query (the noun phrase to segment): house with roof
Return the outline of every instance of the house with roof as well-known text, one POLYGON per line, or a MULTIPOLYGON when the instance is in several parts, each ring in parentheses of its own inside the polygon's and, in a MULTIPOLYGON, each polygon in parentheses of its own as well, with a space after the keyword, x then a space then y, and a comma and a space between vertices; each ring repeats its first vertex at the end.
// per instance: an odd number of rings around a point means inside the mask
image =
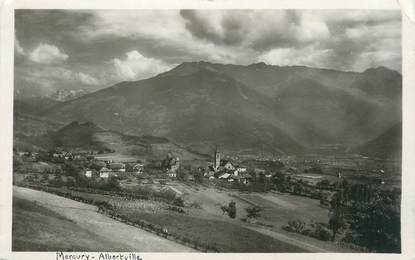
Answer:
POLYGON ((110 174, 111 174, 112 170, 106 167, 103 167, 99 172, 100 179, 101 178, 109 178, 110 174))
POLYGON ((73 160, 83 160, 86 158, 82 155, 80 154, 76 154, 74 155, 73 156, 73 160))
POLYGON ((134 173, 138 174, 142 174, 144 171, 144 165, 140 163, 135 164, 132 168, 134 173))
POLYGON ((166 173, 168 177, 172 178, 176 178, 177 176, 177 172, 176 171, 172 171, 170 168, 166 173))
POLYGON ((217 178, 224 180, 228 180, 231 175, 232 174, 226 173, 225 173, 221 175, 217 178))
POLYGON ((234 166, 230 161, 226 160, 221 160, 221 162, 220 166, 223 167, 224 170, 231 171, 235 170, 235 167, 234 166))
POLYGON ((71 152, 67 152, 64 156, 65 160, 73 160, 73 154, 71 152))
POLYGON ((239 174, 247 172, 247 168, 242 166, 236 166, 235 169, 238 173, 239 174))
POLYGON ((65 151, 59 151, 55 150, 55 151, 49 153, 51 157, 56 158, 64 158, 66 153, 65 151))
POLYGON ((126 170, 125 164, 121 163, 111 163, 108 168, 112 171, 115 172, 125 172, 126 170))
POLYGON ((237 175, 233 175, 229 178, 233 181, 238 182, 242 181, 241 180, 241 176, 237 175))
POLYGON ((239 176, 239 181, 244 184, 246 185, 250 183, 252 180, 252 176, 248 173, 244 173, 239 176))
POLYGON ((180 158, 178 157, 172 157, 170 153, 167 159, 166 158, 167 169, 166 173, 168 177, 175 178, 177 177, 177 171, 179 170, 180 166, 180 158))
POLYGON ((209 171, 204 173, 204 177, 210 179, 215 179, 215 172, 213 171, 209 171))
POLYGON ((84 172, 85 177, 90 178, 92 178, 93 174, 93 171, 91 169, 87 168, 86 168, 84 172))

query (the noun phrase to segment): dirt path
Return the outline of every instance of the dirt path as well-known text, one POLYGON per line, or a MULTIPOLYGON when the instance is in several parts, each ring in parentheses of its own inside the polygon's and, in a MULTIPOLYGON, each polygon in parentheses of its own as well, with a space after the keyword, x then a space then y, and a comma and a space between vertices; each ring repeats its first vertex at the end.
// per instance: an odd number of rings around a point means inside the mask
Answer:
POLYGON ((58 213, 68 219, 73 221, 82 228, 92 233, 98 237, 104 238, 114 244, 118 248, 123 247, 126 251, 149 252, 194 252, 195 250, 169 240, 160 237, 154 234, 135 227, 130 226, 112 219, 101 214, 97 213, 96 207, 44 192, 15 186, 13 189, 13 195, 19 198, 35 202, 45 207, 58 213))

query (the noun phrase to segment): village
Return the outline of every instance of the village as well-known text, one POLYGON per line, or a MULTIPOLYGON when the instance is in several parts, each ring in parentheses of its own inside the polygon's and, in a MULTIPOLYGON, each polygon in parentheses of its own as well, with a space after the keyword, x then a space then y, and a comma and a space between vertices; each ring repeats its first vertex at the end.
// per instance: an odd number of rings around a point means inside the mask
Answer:
MULTIPOLYGON (((335 181, 342 178, 354 179, 365 178, 373 183, 384 184, 388 174, 392 174, 400 170, 398 165, 391 163, 387 164, 384 160, 380 165, 375 161, 359 155, 344 156, 336 160, 335 156, 320 157, 316 159, 311 155, 304 157, 300 160, 294 160, 290 157, 286 158, 264 160, 255 159, 240 161, 232 160, 232 156, 223 156, 217 146, 212 155, 212 159, 202 163, 196 164, 192 162, 183 162, 180 157, 169 151, 163 159, 126 161, 102 158, 97 151, 66 151, 60 148, 46 153, 42 151, 37 152, 21 151, 15 152, 22 162, 39 162, 45 166, 49 164, 50 167, 43 167, 42 172, 54 174, 58 173, 65 176, 65 171, 61 166, 65 164, 71 164, 76 165, 76 171, 69 175, 75 178, 74 173, 78 176, 88 179, 96 179, 107 180, 112 177, 120 180, 130 177, 134 177, 142 181, 149 178, 173 180, 238 184, 247 186, 260 179, 270 182, 277 175, 281 173, 293 177, 292 181, 301 180, 314 185, 323 180, 335 181)), ((29 167, 23 170, 27 173, 40 171, 29 167)), ((16 169, 16 173, 22 173, 21 170, 16 169)))
MULTIPOLYGON (((316 159, 312 156, 305 157, 295 160, 291 156, 271 159, 259 159, 237 160, 235 156, 222 154, 218 146, 212 152, 211 159, 196 162, 182 161, 180 157, 169 151, 163 158, 143 160, 138 159, 125 161, 112 159, 108 156, 103 156, 97 151, 81 151, 77 150, 69 151, 59 148, 52 151, 27 152, 15 151, 14 164, 14 184, 34 188, 53 187, 73 190, 81 189, 99 193, 103 190, 110 192, 126 192, 142 194, 144 189, 144 193, 172 192, 172 198, 184 201, 178 204, 182 206, 185 200, 193 200, 192 196, 183 196, 192 192, 185 189, 180 191, 180 187, 188 186, 198 190, 201 186, 212 190, 213 194, 222 190, 229 192, 270 193, 289 194, 317 200, 320 205, 326 207, 331 204, 336 193, 345 187, 349 190, 354 189, 359 191, 361 199, 365 199, 368 191, 396 189, 394 184, 401 181, 388 176, 394 176, 393 171, 381 164, 373 164, 373 160, 367 162, 366 158, 361 158, 361 164, 365 169, 364 175, 357 167, 348 165, 349 157, 336 163, 332 156, 316 159)), ((218 200, 217 210, 233 200, 218 200)), ((259 210, 261 205, 252 203, 259 210)))
MULTIPOLYGON (((67 163, 72 163, 82 165, 79 169, 78 175, 86 178, 95 179, 99 178, 105 180, 111 178, 117 178, 122 179, 129 176, 133 176, 142 178, 153 176, 158 178, 179 179, 189 181, 194 181, 201 176, 205 179, 210 181, 217 180, 231 183, 236 182, 248 185, 253 179, 246 166, 239 165, 227 160, 221 158, 221 153, 217 147, 213 156, 214 160, 207 167, 183 165, 178 156, 173 156, 172 153, 168 153, 164 160, 157 161, 153 161, 145 163, 139 160, 135 162, 127 162, 115 161, 111 159, 107 160, 97 159, 97 151, 79 152, 66 151, 62 149, 48 152, 47 155, 43 152, 17 152, 17 155, 25 161, 30 162, 41 162, 56 165, 67 163)), ((46 171, 50 173, 61 172, 59 168, 52 171, 49 167, 46 171)), ((264 174, 265 170, 255 169, 255 173, 260 174, 264 174)), ((270 178, 271 174, 266 174, 265 177, 270 178)))

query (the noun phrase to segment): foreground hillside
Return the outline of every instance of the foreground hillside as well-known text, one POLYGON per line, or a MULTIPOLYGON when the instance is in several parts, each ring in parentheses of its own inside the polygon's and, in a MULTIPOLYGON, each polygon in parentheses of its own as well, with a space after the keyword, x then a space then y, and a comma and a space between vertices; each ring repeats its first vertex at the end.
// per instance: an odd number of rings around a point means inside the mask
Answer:
POLYGON ((77 202, 72 200, 43 192, 18 187, 14 187, 14 201, 13 242, 14 250, 35 251, 55 251, 59 250, 78 251, 97 251, 101 250, 110 251, 116 251, 163 252, 190 252, 194 250, 155 235, 140 229, 121 223, 97 213, 96 207, 77 202))

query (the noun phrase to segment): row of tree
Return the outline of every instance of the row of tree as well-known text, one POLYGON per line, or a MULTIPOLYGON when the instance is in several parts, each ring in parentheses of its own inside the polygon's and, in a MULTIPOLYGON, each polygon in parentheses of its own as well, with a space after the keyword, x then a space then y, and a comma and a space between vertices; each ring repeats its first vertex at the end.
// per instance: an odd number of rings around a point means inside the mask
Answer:
POLYGON ((400 252, 401 248, 400 229, 400 204, 401 196, 400 189, 384 190, 372 185, 356 184, 350 184, 346 182, 342 182, 338 190, 332 198, 330 202, 330 210, 331 216, 329 222, 330 229, 332 230, 332 240, 334 240, 338 232, 343 229, 347 232, 344 240, 364 247, 371 251, 380 252, 400 252))

